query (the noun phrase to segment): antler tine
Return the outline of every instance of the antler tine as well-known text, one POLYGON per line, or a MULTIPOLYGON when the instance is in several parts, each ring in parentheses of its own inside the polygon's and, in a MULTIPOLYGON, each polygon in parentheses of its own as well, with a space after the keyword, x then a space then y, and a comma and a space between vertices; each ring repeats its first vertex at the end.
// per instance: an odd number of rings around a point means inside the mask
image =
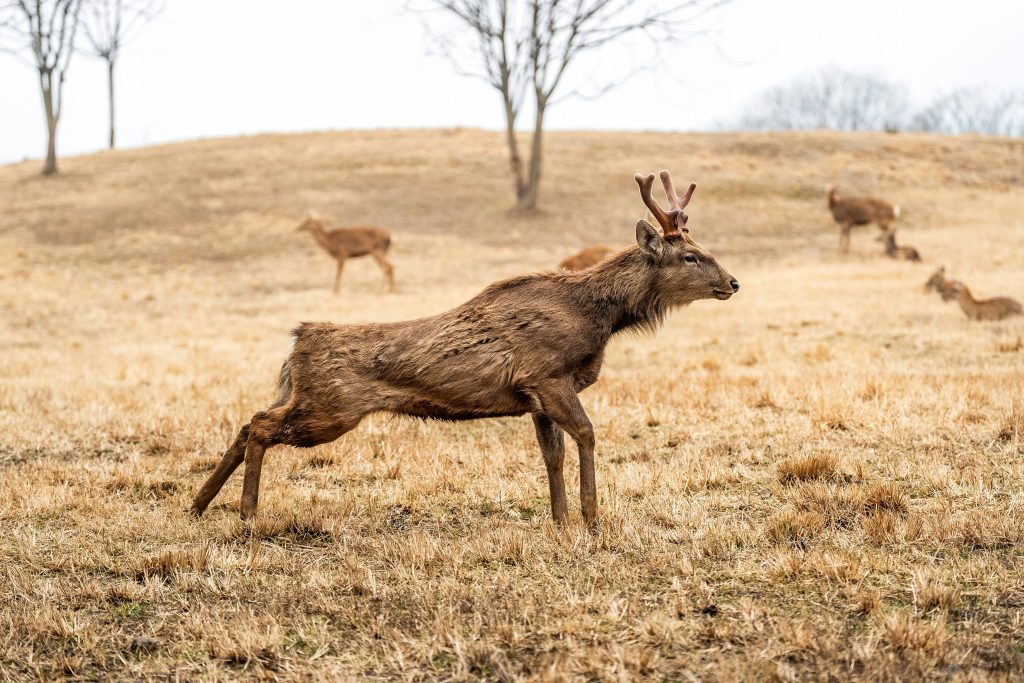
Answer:
POLYGON ((681 232, 677 226, 677 220, 682 211, 675 209, 666 213, 654 198, 652 192, 655 175, 651 173, 646 177, 638 173, 633 176, 640 188, 640 192, 643 202, 651 212, 662 228, 664 238, 681 236, 681 232))
POLYGON ((686 225, 688 217, 682 210, 687 206, 696 188, 696 183, 691 183, 685 195, 679 196, 676 191, 669 170, 661 170, 660 175, 665 192, 673 209, 680 210, 679 219, 682 225, 681 229, 688 232, 686 225))
POLYGON ((679 196, 676 192, 669 170, 661 170, 660 175, 663 186, 673 208, 683 209, 687 206, 696 188, 696 183, 691 183, 685 195, 679 196))

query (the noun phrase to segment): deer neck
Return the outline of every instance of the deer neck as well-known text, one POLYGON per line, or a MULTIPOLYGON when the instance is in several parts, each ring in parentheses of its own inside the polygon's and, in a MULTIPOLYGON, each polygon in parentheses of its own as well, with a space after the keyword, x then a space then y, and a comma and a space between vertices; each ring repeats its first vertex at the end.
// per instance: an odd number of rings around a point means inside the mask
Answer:
POLYGON ((331 251, 331 246, 326 233, 321 223, 315 223, 310 227, 310 231, 315 241, 323 248, 328 251, 331 251))
POLYGON ((648 259, 638 248, 634 247, 607 259, 593 268, 582 272, 575 288, 585 306, 593 310, 593 315, 608 322, 608 335, 627 329, 654 329, 661 322, 669 307, 657 291, 655 269, 648 259))
POLYGON ((964 311, 969 313, 975 311, 979 308, 978 303, 974 298, 968 287, 964 284, 957 292, 957 299, 964 311))

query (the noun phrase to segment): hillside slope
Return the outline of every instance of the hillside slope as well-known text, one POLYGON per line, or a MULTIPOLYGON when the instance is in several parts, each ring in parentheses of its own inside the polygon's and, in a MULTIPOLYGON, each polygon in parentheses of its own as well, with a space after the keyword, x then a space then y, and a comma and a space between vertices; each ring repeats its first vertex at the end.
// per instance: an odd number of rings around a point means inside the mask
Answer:
POLYGON ((631 173, 665 167, 700 184, 692 213, 727 252, 754 255, 783 247, 797 253, 829 245, 834 227, 822 209, 825 184, 832 183, 851 193, 874 193, 889 197, 903 206, 905 229, 926 231, 968 223, 979 213, 978 202, 996 205, 983 212, 1014 206, 1024 185, 1024 140, 903 135, 815 133, 760 134, 676 134, 552 133, 547 143, 541 215, 524 217, 508 210, 513 205, 505 151, 498 133, 459 129, 440 131, 393 131, 271 135, 190 142, 69 158, 59 178, 40 178, 35 161, 0 168, 0 231, 23 230, 41 247, 103 244, 107 259, 131 255, 158 260, 231 259, 250 254, 273 255, 292 242, 287 230, 308 207, 345 224, 380 224, 402 235, 447 235, 489 243, 575 247, 595 242, 629 243, 638 203, 631 173))

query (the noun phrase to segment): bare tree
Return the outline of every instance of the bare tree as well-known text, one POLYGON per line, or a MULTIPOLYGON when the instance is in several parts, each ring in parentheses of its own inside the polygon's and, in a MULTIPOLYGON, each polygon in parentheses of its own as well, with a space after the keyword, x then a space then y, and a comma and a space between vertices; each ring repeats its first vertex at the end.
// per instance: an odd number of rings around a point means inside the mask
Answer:
POLYGON ((109 130, 109 149, 115 148, 115 115, 114 70, 122 48, 140 27, 159 13, 161 7, 153 0, 139 0, 135 2, 120 0, 87 0, 84 8, 83 29, 89 44, 88 53, 105 61, 107 65, 108 80, 109 130))
POLYGON ((755 98, 740 117, 738 125, 741 129, 760 130, 792 130, 815 129, 855 130, 877 130, 902 127, 907 107, 907 95, 904 87, 873 75, 853 73, 837 69, 824 69, 818 72, 766 90, 755 98))
POLYGON ((954 90, 939 96, 915 114, 911 123, 912 129, 950 134, 975 133, 994 135, 1024 136, 1024 90, 1015 90, 996 92, 984 87, 973 87, 954 90))
MULTIPOLYGON (((536 209, 542 169, 543 134, 547 108, 564 96, 584 94, 577 91, 562 94, 566 74, 581 55, 623 40, 631 35, 647 34, 653 47, 669 37, 675 42, 703 31, 683 29, 703 15, 731 0, 688 0, 664 6, 632 0, 421 0, 451 24, 430 32, 441 51, 451 59, 460 73, 482 78, 501 95, 507 140, 518 208, 536 209), (534 116, 528 157, 525 164, 516 128, 520 114, 530 105, 534 116)), ((595 96, 613 88, 634 73, 635 69, 624 74, 603 76, 594 84, 595 96)))
POLYGON ((0 4, 0 45, 5 51, 20 55, 26 52, 31 53, 33 66, 38 70, 48 135, 47 155, 43 171, 46 175, 57 173, 56 142, 57 127, 63 110, 63 87, 71 57, 73 53, 81 0, 16 0, 0 4))

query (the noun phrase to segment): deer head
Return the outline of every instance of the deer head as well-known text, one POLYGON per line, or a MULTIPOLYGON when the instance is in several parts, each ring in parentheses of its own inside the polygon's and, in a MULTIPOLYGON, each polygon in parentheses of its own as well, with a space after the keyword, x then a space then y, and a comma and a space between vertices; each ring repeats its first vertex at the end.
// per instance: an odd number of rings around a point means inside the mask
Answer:
POLYGON ((636 174, 634 178, 639 186, 642 200, 663 229, 661 235, 647 220, 640 220, 636 227, 636 238, 641 250, 656 268, 657 290, 671 304, 683 304, 702 299, 712 298, 726 300, 739 290, 739 282, 729 274, 706 249, 689 236, 688 217, 683 211, 691 199, 697 185, 692 182, 683 196, 677 195, 669 172, 664 170, 659 174, 670 205, 668 212, 653 198, 652 191, 655 176, 636 174))
POLYGON ((942 265, 932 274, 925 284, 925 289, 940 292, 946 283, 945 274, 945 266, 942 265))
POLYGON ((319 214, 312 210, 309 210, 304 218, 296 228, 295 230, 300 232, 303 231, 315 232, 323 229, 323 224, 319 214))

